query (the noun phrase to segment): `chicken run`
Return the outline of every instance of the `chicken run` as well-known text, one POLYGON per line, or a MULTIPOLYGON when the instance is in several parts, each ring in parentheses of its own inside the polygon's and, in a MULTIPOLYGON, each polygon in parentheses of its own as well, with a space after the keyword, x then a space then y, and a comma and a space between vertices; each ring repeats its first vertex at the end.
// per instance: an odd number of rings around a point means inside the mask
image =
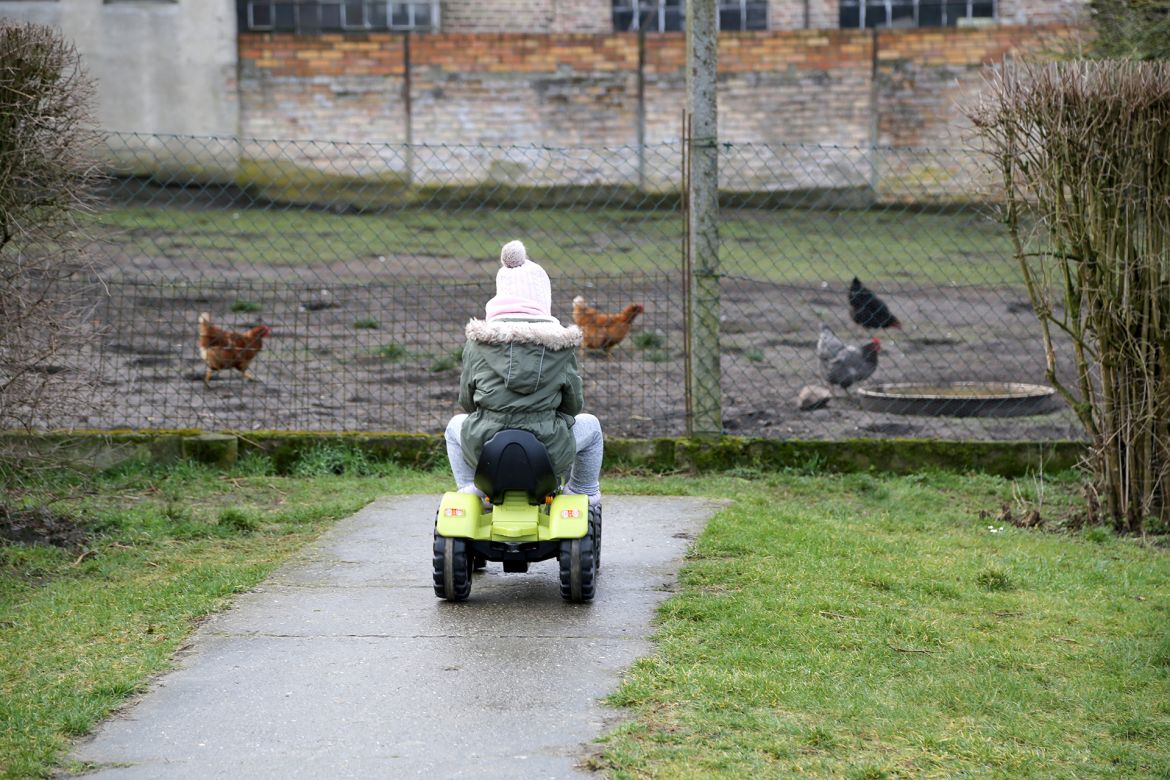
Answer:
MULTIPOLYGON (((107 279, 108 296, 96 317, 106 328, 96 356, 106 403, 100 409, 63 423, 66 427, 155 429, 392 431, 439 433, 457 409, 458 363, 466 320, 482 315, 483 302, 492 296, 492 262, 467 259, 453 275, 451 261, 434 260, 434 277, 410 280, 374 275, 365 268, 255 268, 233 281, 208 281, 208 268, 157 257, 121 265, 122 278, 107 279), (245 381, 238 371, 221 371, 205 386, 206 365, 199 356, 198 317, 205 311, 218 326, 241 333, 262 325, 271 331, 248 368, 256 381, 245 381)), ((1066 412, 1016 418, 913 417, 862 411, 852 390, 882 382, 1011 381, 1044 383, 1044 362, 1039 331, 1023 291, 1008 288, 924 285, 866 279, 896 313, 902 327, 880 330, 881 358, 871 376, 843 392, 839 387, 825 407, 801 412, 796 399, 805 385, 827 385, 816 349, 822 321, 845 343, 859 347, 876 335, 851 321, 848 277, 798 285, 726 277, 721 283, 721 399, 725 432, 732 435, 830 440, 871 437, 1049 441, 1079 437, 1075 423, 1066 412)), ((553 267, 553 314, 570 323, 578 295, 604 313, 627 311, 628 332, 616 345, 603 340, 579 356, 587 409, 600 417, 608 436, 634 437, 682 435, 686 432, 683 294, 677 273, 611 277, 560 274, 553 267)))

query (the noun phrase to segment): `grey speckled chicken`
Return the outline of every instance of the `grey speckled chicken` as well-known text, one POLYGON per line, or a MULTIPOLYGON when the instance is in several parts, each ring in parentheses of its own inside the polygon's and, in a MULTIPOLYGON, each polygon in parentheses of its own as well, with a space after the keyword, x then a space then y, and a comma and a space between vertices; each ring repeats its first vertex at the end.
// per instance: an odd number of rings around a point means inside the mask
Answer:
POLYGON ((828 325, 822 323, 816 349, 817 358, 820 362, 823 376, 829 384, 838 386, 847 391, 849 387, 870 377, 877 368, 880 349, 880 339, 874 338, 859 347, 847 344, 837 337, 828 325))

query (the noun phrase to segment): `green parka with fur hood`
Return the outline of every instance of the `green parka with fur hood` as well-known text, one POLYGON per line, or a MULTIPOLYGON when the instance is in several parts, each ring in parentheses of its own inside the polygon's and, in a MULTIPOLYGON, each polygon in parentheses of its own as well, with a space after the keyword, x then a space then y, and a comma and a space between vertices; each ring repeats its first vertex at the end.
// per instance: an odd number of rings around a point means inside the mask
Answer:
POLYGON ((575 441, 571 428, 583 405, 582 383, 577 368, 576 349, 581 341, 581 332, 577 326, 564 327, 554 318, 499 318, 490 320, 471 319, 467 326, 459 398, 462 408, 470 414, 461 431, 462 451, 467 462, 474 468, 485 442, 501 429, 514 428, 530 431, 546 446, 557 475, 562 478, 568 474, 575 458, 575 441))

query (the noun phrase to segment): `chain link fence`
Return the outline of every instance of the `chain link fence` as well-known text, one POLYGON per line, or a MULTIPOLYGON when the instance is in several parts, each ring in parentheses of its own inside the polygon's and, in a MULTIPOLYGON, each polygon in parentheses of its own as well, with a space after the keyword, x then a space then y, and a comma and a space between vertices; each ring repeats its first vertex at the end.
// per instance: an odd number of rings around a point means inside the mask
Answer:
MULTIPOLYGON (((686 433, 684 229, 680 145, 598 148, 411 146, 112 134, 106 138, 110 176, 92 226, 91 255, 105 282, 96 317, 101 334, 88 355, 112 401, 99 410, 53 424, 97 428, 173 428, 439 432, 456 409, 463 327, 491 298, 501 244, 519 238, 552 278, 554 315, 568 323, 575 295, 608 313, 638 302, 646 309, 616 349, 580 355, 587 407, 601 418, 609 435, 645 437, 686 433), (196 339, 200 312, 233 331, 266 324, 272 332, 250 368, 257 382, 223 370, 206 387, 196 339)), ((934 394, 956 392, 954 383, 1043 384, 1046 360, 1005 232, 981 197, 986 181, 975 158, 962 152, 793 146, 726 145, 720 151, 721 384, 725 430, 738 435, 827 439, 873 436, 1042 441, 1079 437, 1074 418, 1052 401, 1018 417, 994 399, 958 416, 875 411, 861 389, 894 384, 921 384, 934 394), (846 389, 829 385, 815 351, 822 322, 850 345, 880 338, 879 362, 871 377, 846 389), (902 328, 868 332, 851 320, 847 291, 854 276, 882 297, 902 323, 902 328), (832 391, 826 405, 801 411, 797 399, 810 384, 832 391)))

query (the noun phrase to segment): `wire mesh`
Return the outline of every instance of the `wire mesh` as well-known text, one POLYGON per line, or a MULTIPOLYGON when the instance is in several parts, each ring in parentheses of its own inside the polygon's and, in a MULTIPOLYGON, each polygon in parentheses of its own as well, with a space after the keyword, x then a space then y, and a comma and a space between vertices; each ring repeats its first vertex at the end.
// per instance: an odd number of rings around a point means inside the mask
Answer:
MULTIPOLYGON (((606 312, 641 302, 646 310, 616 349, 580 355, 587 404, 612 435, 647 437, 685 433, 683 229, 680 144, 605 149, 365 144, 110 134, 106 144, 110 176, 88 250, 103 276, 106 294, 97 316, 102 335, 93 357, 116 403, 64 424, 87 427, 440 431, 456 409, 463 327, 492 296, 500 246, 519 237, 552 277, 554 314, 568 323, 575 295, 606 312), (265 323, 272 333, 251 367, 256 383, 222 370, 205 386, 195 324, 201 311, 234 331, 265 323)), ((1073 417, 1049 400, 1020 417, 1016 400, 990 400, 921 415, 875 410, 862 389, 911 382, 933 396, 957 391, 954 383, 1044 384, 1043 346, 1004 230, 980 197, 987 179, 972 156, 956 151, 725 144, 720 150, 720 330, 723 420, 729 434, 828 439, 873 436, 1045 441, 1079 436, 1073 417), (822 322, 854 347, 880 338, 878 365, 869 378, 845 388, 830 385, 815 351, 822 322), (901 322, 901 329, 868 330, 851 321, 848 290, 854 276, 885 300, 901 322), (829 389, 828 405, 801 411, 798 399, 806 385, 829 389)))

